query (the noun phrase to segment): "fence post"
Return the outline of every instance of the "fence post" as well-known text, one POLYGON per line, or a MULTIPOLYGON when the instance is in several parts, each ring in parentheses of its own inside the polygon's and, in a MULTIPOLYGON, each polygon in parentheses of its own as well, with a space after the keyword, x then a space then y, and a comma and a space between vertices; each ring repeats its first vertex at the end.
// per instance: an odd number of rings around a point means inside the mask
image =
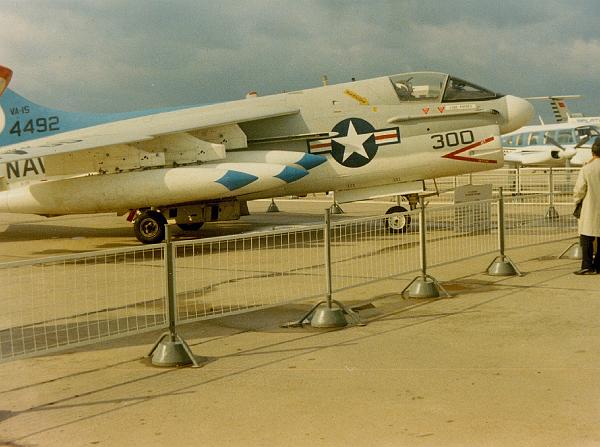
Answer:
POLYGON ((487 274, 493 276, 513 276, 515 275, 522 276, 522 274, 517 267, 509 257, 505 255, 505 236, 504 213, 504 207, 503 190, 501 186, 499 189, 498 208, 498 236, 499 256, 497 256, 487 268, 487 274))
MULTIPOLYGON (((578 241, 569 245, 558 257, 560 259, 582 260, 582 248, 578 237, 578 241)), ((572 174, 573 170, 570 166, 566 168, 566 178, 567 186, 572 189, 573 188, 572 181, 572 174)))
POLYGON ((323 231, 324 233, 324 259, 326 290, 326 294, 325 307, 319 307, 315 309, 310 320, 312 327, 324 328, 339 327, 345 327, 348 323, 344 314, 344 310, 341 306, 337 308, 333 308, 332 303, 332 282, 331 259, 331 209, 325 209, 325 219, 323 231))
POLYGON ((310 322, 311 326, 317 328, 327 328, 344 327, 348 325, 347 315, 358 326, 366 325, 360 319, 359 315, 351 309, 347 308, 340 302, 332 299, 333 294, 332 281, 331 254, 331 218, 332 210, 329 208, 325 209, 323 233, 324 243, 324 261, 326 288, 326 299, 320 301, 315 305, 303 316, 298 320, 286 323, 280 326, 288 328, 291 327, 303 327, 305 322, 310 322), (337 308, 332 307, 334 302, 337 306, 337 308), (327 304, 323 308, 321 304, 327 304))
POLYGON ((330 207, 329 209, 332 215, 333 214, 344 214, 344 212, 343 210, 338 203, 335 196, 335 191, 332 192, 333 198, 333 203, 330 207))
POLYGON ((167 295, 167 309, 169 324, 169 328, 168 332, 163 333, 153 347, 148 355, 152 360, 152 364, 156 366, 180 366, 192 364, 194 368, 200 366, 195 358, 186 342, 177 334, 176 329, 177 310, 176 301, 175 262, 175 252, 171 240, 169 225, 165 225, 165 235, 164 254, 167 295))
POLYGON ((545 215, 546 218, 551 219, 558 219, 559 215, 554 205, 554 182, 553 169, 551 166, 549 169, 549 178, 548 182, 549 188, 549 207, 545 215))
POLYGON ((435 278, 427 274, 427 260, 426 256, 427 252, 426 243, 426 218, 424 196, 419 196, 419 236, 420 262, 421 274, 413 279, 400 293, 404 296, 406 292, 410 298, 435 298, 440 296, 440 291, 447 297, 451 297, 448 293, 435 278))

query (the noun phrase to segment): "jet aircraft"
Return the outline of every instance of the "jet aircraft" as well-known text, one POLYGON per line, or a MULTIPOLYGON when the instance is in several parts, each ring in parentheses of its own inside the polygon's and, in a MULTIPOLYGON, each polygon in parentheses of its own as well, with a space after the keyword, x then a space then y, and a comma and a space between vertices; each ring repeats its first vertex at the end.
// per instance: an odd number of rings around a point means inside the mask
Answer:
MULTIPOLYGON (((0 168, 0 212, 52 215, 109 212, 125 213, 133 223, 135 235, 143 244, 163 241, 166 222, 173 222, 185 230, 196 230, 205 222, 233 220, 247 213, 247 200, 332 191, 339 203, 400 194, 413 199, 423 189, 425 179, 499 168, 503 162, 500 134, 513 131, 528 122, 534 110, 526 99, 500 94, 444 73, 422 72, 393 75, 266 96, 249 95, 244 99, 211 105, 118 114, 92 114, 65 112, 37 105, 7 88, 13 72, 2 66, 0 75, 0 168)), ((396 205, 388 210, 390 232, 405 231, 409 222, 402 213, 407 209, 396 205)))

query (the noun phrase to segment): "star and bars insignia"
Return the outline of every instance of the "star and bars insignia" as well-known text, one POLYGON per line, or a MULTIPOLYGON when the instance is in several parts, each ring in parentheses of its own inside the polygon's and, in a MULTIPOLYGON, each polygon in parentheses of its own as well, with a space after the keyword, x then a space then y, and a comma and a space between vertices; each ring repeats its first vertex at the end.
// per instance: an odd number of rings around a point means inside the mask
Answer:
POLYGON ((313 154, 318 154, 330 152, 336 161, 346 167, 355 168, 363 166, 370 162, 375 156, 380 146, 391 144, 395 144, 400 142, 400 133, 398 127, 382 129, 376 129, 367 121, 360 118, 349 118, 339 122, 333 127, 332 132, 339 136, 325 139, 310 140, 307 142, 309 152, 313 154))

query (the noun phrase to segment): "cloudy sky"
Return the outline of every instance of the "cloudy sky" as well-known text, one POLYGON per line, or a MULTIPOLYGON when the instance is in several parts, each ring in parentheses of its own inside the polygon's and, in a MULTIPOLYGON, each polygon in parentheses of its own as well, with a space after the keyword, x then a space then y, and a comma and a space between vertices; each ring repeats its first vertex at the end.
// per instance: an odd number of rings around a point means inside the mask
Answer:
MULTIPOLYGON (((332 83, 403 72, 427 70, 449 72, 496 91, 524 96, 580 94, 586 97, 571 103, 571 110, 600 116, 600 6, 597 0, 360 0, 235 0, 170 0, 0 0, 0 64, 14 69, 12 88, 38 103, 68 110, 111 112, 237 99, 252 89, 265 94, 320 85, 320 76, 326 74, 332 83)), ((535 106, 544 117, 551 117, 549 104, 540 103, 535 106)))

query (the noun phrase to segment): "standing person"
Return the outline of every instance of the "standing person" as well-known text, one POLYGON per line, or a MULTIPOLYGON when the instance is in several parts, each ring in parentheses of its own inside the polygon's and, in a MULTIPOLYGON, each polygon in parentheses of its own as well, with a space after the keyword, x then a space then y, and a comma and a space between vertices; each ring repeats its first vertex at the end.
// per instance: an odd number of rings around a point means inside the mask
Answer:
POLYGON ((582 205, 581 214, 578 223, 578 228, 580 236, 580 242, 582 249, 582 262, 581 269, 573 273, 580 275, 588 275, 600 273, 600 137, 597 137, 592 146, 592 159, 582 167, 575 185, 574 192, 574 198, 575 202, 583 201, 582 205), (594 255, 594 241, 596 241, 596 249, 594 255))

